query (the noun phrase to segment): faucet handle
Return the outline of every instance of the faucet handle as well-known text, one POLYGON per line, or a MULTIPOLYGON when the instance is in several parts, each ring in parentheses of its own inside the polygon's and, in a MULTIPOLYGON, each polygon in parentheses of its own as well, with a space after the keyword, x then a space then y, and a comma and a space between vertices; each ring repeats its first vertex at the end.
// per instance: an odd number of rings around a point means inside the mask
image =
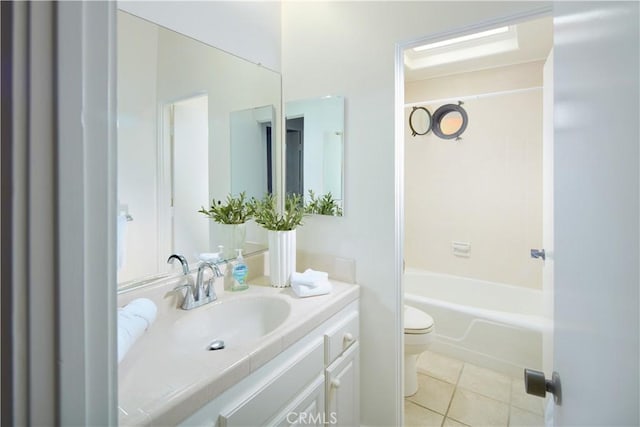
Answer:
POLYGON ((207 282, 207 284, 205 290, 205 295, 212 301, 216 300, 217 299, 217 295, 214 286, 215 277, 211 277, 207 282))
MULTIPOLYGON (((224 277, 224 273, 223 275, 220 269, 219 264, 220 263, 214 263, 212 266, 212 267, 214 274, 214 278, 219 277, 224 277)), ((221 261, 224 262, 226 261, 221 261)))
POLYGON ((181 289, 186 288, 186 291, 181 307, 186 310, 192 309, 195 304, 195 301, 194 296, 192 290, 192 286, 189 282, 185 284, 181 285, 174 288, 173 291, 180 291, 181 289))

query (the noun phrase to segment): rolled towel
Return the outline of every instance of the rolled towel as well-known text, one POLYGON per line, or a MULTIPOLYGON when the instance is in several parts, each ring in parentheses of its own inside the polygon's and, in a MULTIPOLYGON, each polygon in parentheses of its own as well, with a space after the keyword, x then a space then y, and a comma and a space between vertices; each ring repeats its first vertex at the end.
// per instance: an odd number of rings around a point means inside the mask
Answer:
POLYGON ((147 330, 156 319, 157 311, 156 305, 151 300, 144 298, 140 298, 132 301, 124 307, 118 310, 117 330, 118 348, 118 363, 123 359, 125 355, 138 338, 147 330))
POLYGON ((301 298, 322 295, 328 294, 332 291, 332 287, 331 283, 327 279, 322 281, 316 281, 313 286, 303 285, 305 284, 297 283, 292 281, 291 284, 292 289, 297 296, 301 298))
POLYGON ((324 282, 328 281, 328 273, 320 271, 316 271, 311 269, 307 269, 304 273, 300 273, 296 272, 292 273, 291 278, 291 284, 295 283, 301 285, 309 287, 315 287, 324 282))

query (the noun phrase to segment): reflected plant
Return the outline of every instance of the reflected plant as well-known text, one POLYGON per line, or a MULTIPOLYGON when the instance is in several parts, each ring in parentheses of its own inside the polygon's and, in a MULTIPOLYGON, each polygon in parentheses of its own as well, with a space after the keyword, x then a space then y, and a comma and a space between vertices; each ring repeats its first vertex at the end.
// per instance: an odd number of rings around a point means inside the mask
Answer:
POLYGON ((282 213, 278 211, 276 204, 276 198, 271 194, 267 193, 262 200, 252 199, 250 203, 251 208, 255 221, 267 230, 280 231, 289 231, 295 229, 302 224, 303 217, 306 213, 301 195, 295 194, 288 194, 285 199, 285 207, 282 213))
POLYGON ((339 206, 337 201, 335 200, 330 192, 318 198, 317 199, 313 190, 309 190, 309 202, 306 207, 306 213, 310 214, 314 214, 336 216, 343 216, 343 209, 339 206))
POLYGON ((247 201, 245 192, 241 192, 236 198, 231 194, 227 195, 226 201, 224 203, 220 200, 217 201, 214 199, 209 209, 202 207, 198 212, 203 214, 212 219, 216 222, 222 224, 243 224, 253 217, 252 205, 247 201))

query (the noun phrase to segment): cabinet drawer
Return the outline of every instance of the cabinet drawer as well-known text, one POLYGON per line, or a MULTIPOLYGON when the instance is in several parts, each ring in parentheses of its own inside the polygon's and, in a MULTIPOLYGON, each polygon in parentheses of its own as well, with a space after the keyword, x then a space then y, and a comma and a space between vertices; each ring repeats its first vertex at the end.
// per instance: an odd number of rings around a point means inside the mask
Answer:
POLYGON ((290 363, 286 363, 282 370, 264 384, 254 393, 220 413, 219 422, 220 427, 231 426, 240 426, 263 425, 277 413, 285 408, 296 396, 322 373, 323 369, 322 360, 323 356, 322 347, 323 341, 319 339, 291 359, 290 363))
POLYGON ((325 348, 325 366, 328 366, 332 362, 354 343, 359 337, 359 315, 358 311, 354 311, 347 314, 342 322, 324 334, 325 348))

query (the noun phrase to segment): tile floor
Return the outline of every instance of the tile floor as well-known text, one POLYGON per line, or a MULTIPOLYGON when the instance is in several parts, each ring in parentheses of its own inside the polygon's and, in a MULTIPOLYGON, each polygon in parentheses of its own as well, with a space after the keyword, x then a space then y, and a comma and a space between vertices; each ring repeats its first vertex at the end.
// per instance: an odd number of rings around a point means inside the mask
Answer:
POLYGON ((514 378, 486 369, 432 352, 426 352, 418 359, 418 375, 419 389, 415 395, 405 398, 405 426, 438 426, 449 427, 472 426, 492 427, 507 426, 544 426, 543 399, 527 395, 524 391, 524 382, 522 378, 514 378))

